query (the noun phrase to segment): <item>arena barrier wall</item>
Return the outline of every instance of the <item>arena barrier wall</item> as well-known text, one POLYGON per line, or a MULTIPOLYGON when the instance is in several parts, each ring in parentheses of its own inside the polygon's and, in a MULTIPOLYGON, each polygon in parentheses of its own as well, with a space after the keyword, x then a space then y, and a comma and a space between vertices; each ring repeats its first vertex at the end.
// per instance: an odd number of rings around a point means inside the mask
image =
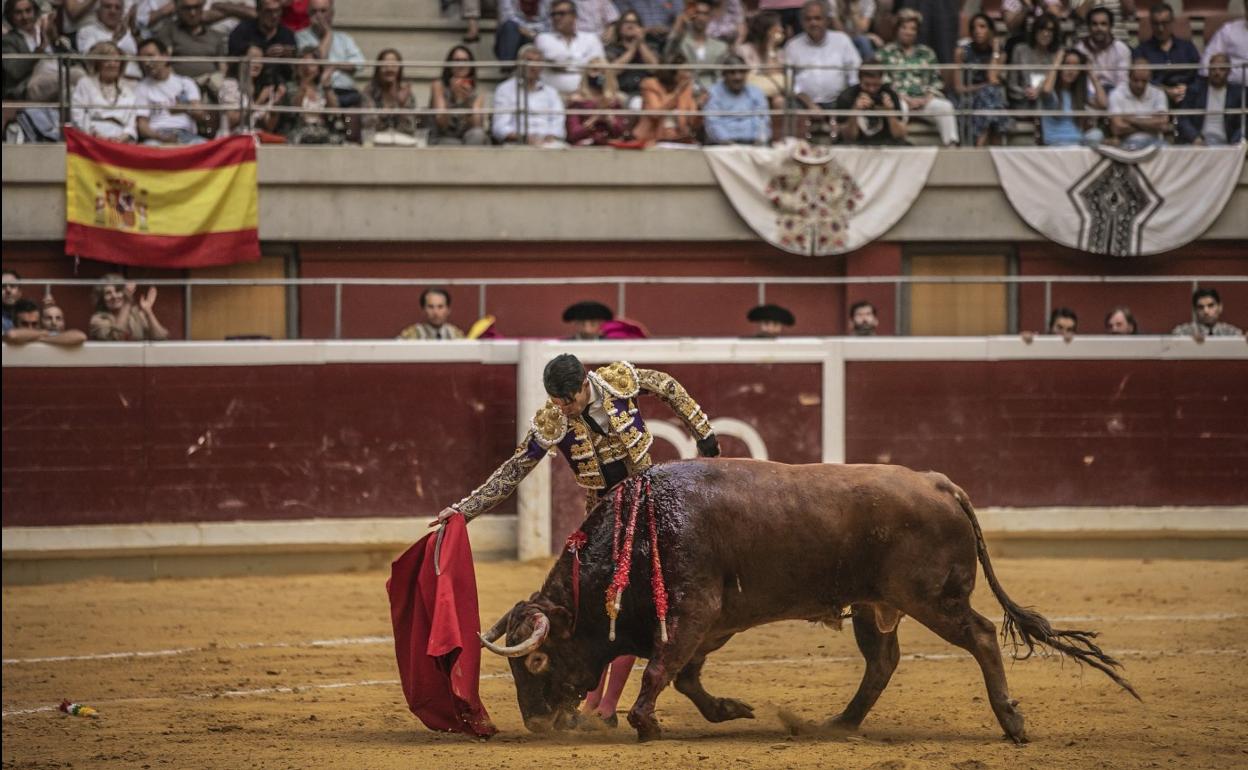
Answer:
MULTIPOLYGON (((1074 340, 995 338, 899 338, 689 339, 601 343, 526 341, 444 343, 372 342, 91 343, 76 351, 43 346, 5 347, 3 358, 3 545, 5 581, 47 579, 76 559, 131 559, 126 575, 169 574, 193 558, 262 555, 275 563, 297 557, 305 567, 377 565, 423 534, 428 518, 478 485, 512 450, 542 400, 541 368, 555 353, 574 352, 590 365, 621 359, 665 369, 686 385, 713 418, 726 454, 791 462, 890 462, 945 472, 972 494, 995 547, 1061 540, 1078 549, 1091 539, 1204 541, 1219 555, 1248 555, 1248 361, 1244 339, 1079 337, 1074 340)), ((486 556, 532 558, 551 554, 583 516, 583 497, 558 459, 539 465, 512 501, 473 524, 475 550, 486 556)), ((642 405, 656 433, 656 460, 694 456, 694 443, 660 402, 648 398, 642 405)), ((1167 554, 1154 543, 1132 553, 1167 554)))

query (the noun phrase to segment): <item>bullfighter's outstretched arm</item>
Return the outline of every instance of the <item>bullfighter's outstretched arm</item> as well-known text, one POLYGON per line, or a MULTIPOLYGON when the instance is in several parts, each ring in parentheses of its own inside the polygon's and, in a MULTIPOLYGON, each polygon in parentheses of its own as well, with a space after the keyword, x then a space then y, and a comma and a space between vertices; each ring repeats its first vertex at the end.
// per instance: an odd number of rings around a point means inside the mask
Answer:
POLYGON ((461 500, 450 507, 463 514, 468 521, 492 509, 512 495, 516 488, 538 464, 548 451, 537 443, 534 432, 531 428, 510 458, 505 461, 488 477, 486 481, 461 500))
POLYGON ((652 369, 636 368, 640 389, 659 397, 679 416, 696 440, 700 456, 710 457, 719 456, 718 442, 711 426, 709 418, 699 405, 676 379, 667 373, 652 369))

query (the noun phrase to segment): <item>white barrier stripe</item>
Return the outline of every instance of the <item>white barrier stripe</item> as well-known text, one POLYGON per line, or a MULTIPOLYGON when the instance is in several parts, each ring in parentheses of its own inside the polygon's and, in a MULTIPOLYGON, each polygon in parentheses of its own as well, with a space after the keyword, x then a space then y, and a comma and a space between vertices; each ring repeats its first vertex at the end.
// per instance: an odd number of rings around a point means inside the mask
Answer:
MULTIPOLYGON (((173 656, 201 652, 261 649, 314 648, 383 644, 393 644, 393 637, 388 635, 291 642, 260 642, 214 647, 192 647, 150 651, 133 651, 62 656, 20 658, 4 658, 3 665, 35 664, 40 663, 173 656)), ((1205 614, 1175 615, 1152 614, 1146 615, 1098 616, 1088 615, 1057 616, 1050 618, 1050 622, 1201 622, 1235 620, 1248 617, 1246 613, 1207 613, 1205 614)))

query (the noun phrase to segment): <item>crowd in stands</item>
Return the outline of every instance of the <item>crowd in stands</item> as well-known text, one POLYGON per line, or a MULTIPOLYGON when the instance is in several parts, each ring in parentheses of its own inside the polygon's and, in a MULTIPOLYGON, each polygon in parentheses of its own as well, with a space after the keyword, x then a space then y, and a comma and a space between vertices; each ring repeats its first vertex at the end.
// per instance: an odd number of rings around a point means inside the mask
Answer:
MULTIPOLYGON (((523 63, 489 95, 470 45, 479 39, 480 1, 464 2, 465 44, 452 48, 423 105, 405 74, 400 50, 378 51, 371 64, 353 37, 335 26, 335 0, 5 0, 3 50, 7 53, 80 53, 98 57, 68 67, 73 126, 105 139, 156 144, 185 144, 240 132, 258 133, 264 141, 310 144, 368 143, 397 145, 514 143, 587 145, 668 143, 763 144, 788 132, 852 144, 908 144, 911 119, 933 124, 943 145, 1002 145, 1020 119, 992 113, 1010 108, 1048 111, 1034 123, 1037 142, 1052 145, 1115 143, 1131 149, 1159 143, 1224 144, 1243 139, 1243 66, 1248 59, 1248 30, 1242 17, 1221 24, 1202 51, 1175 32, 1176 14, 1165 2, 1149 7, 1137 47, 1127 45, 1125 18, 1135 14, 1134 0, 1004 0, 999 18, 975 13, 958 39, 961 3, 955 0, 899 0, 885 13, 871 0, 688 0, 682 6, 669 0, 499 0, 494 55, 505 67, 523 63), (347 113, 351 109, 432 110, 423 115, 347 113), (767 112, 810 110, 808 117, 788 122, 767 112), (820 119, 818 110, 858 111, 859 115, 820 119), (296 65, 258 62, 260 57, 305 59, 296 65), (193 57, 239 57, 232 65, 193 57), (635 114, 637 110, 672 110, 669 116, 635 114), (1171 115, 1171 109, 1200 110, 1203 114, 1171 115)), ((3 90, 5 101, 56 101, 59 74, 52 60, 5 60, 3 90)), ((55 140, 59 134, 57 109, 5 109, 6 140, 55 140)))

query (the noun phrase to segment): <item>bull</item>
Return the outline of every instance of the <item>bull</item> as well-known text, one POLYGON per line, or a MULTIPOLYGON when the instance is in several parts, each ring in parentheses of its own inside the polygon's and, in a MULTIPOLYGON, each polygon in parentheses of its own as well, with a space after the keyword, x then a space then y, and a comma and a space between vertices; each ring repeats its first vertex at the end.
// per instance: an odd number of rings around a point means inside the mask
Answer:
POLYGON ((1002 633, 1028 656, 1039 644, 1100 670, 1135 697, 1138 693, 1117 671, 1121 665, 1093 642, 1095 631, 1055 630, 1043 616, 1010 600, 995 576, 977 517, 966 493, 942 474, 881 465, 790 465, 752 460, 714 459, 661 464, 623 484, 624 507, 644 492, 655 506, 660 567, 670 604, 666 627, 660 627, 651 586, 651 539, 640 524, 632 550, 631 583, 614 624, 602 604, 614 573, 613 544, 620 537, 610 501, 600 503, 583 522, 584 544, 576 554, 566 550, 550 571, 540 591, 516 605, 482 636, 483 646, 509 658, 524 724, 535 733, 571 726, 576 708, 610 661, 622 654, 648 658, 638 698, 626 717, 642 741, 662 737, 654 712, 658 695, 671 682, 711 722, 753 717, 753 708, 741 700, 711 695, 702 685, 701 672, 707 657, 741 631, 780 620, 806 620, 840 626, 842 617, 851 617, 855 638, 867 665, 858 690, 842 712, 828 722, 835 728, 857 729, 884 690, 900 659, 897 625, 905 614, 972 655, 982 670, 991 707, 1007 738, 1025 743, 1024 717, 1009 692, 994 624, 971 608, 977 556, 992 591, 1005 611, 1002 633))

